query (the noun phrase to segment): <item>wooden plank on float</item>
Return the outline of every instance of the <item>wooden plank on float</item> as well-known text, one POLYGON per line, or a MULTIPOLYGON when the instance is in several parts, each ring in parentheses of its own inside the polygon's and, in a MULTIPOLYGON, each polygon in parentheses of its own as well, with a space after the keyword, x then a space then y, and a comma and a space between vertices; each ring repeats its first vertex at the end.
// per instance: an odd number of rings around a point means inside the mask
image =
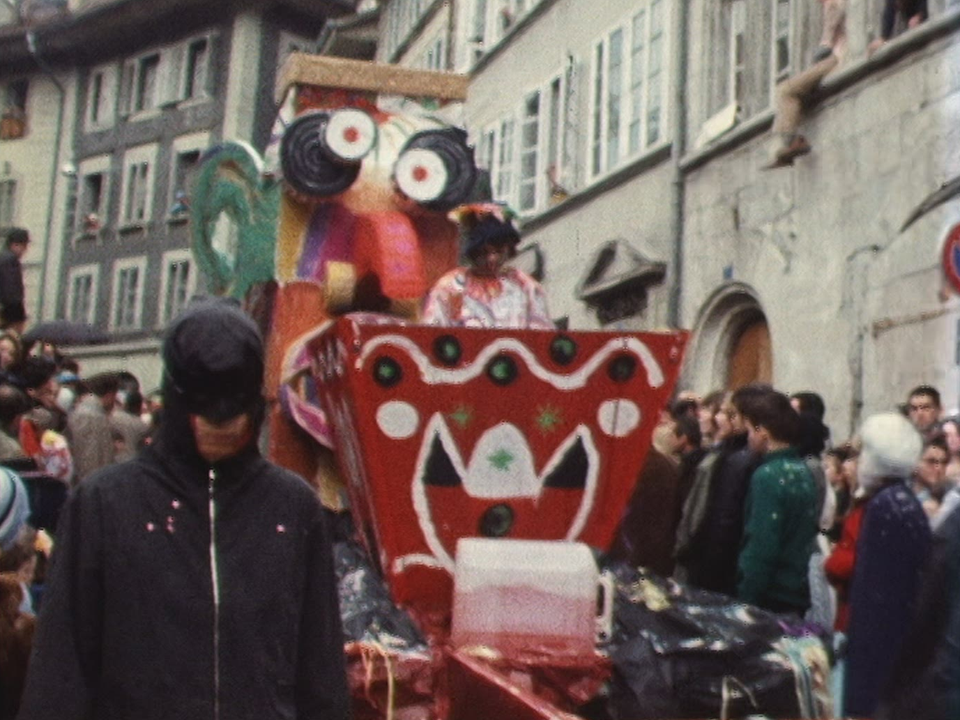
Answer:
POLYGON ((369 91, 381 94, 411 97, 426 97, 452 101, 462 101, 466 99, 469 80, 467 75, 415 69, 379 63, 299 53, 292 53, 282 68, 275 98, 278 103, 283 101, 288 88, 295 85, 310 85, 319 87, 369 91))

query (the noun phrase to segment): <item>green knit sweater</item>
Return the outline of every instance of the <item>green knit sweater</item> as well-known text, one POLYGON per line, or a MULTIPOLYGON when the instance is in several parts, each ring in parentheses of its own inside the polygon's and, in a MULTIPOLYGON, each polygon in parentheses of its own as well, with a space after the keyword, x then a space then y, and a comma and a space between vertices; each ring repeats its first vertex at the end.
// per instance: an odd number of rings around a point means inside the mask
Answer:
POLYGON ((753 473, 745 509, 745 529, 739 560, 738 599, 762 607, 789 607, 801 610, 809 606, 808 566, 818 528, 816 487, 814 480, 804 462, 793 448, 769 452, 760 467, 753 473))

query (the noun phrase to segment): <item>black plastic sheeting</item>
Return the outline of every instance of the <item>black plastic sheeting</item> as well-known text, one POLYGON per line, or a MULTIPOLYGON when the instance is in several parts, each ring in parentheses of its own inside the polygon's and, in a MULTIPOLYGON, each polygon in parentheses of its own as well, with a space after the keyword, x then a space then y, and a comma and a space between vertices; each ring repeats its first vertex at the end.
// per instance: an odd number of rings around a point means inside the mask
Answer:
POLYGON ((328 513, 327 517, 333 539, 334 566, 338 582, 340 607, 345 642, 359 642, 376 643, 396 653, 415 653, 429 655, 429 649, 424 638, 408 614, 394 604, 383 580, 371 562, 364 548, 354 539, 353 526, 348 516, 328 513))
POLYGON ((814 630, 787 618, 732 601, 728 596, 696 590, 622 564, 606 564, 617 580, 613 635, 607 648, 614 666, 607 704, 608 716, 620 720, 635 720, 671 718, 742 717, 757 714, 772 717, 802 717, 795 673, 775 657, 773 645, 786 636, 797 637, 814 630))

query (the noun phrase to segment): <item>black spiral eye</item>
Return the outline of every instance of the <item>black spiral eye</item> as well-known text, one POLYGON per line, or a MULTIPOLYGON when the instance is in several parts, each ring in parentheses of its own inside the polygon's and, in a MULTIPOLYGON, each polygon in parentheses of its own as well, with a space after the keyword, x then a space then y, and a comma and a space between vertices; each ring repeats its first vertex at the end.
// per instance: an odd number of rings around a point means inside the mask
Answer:
POLYGON ((284 180, 291 190, 310 199, 320 199, 341 193, 350 187, 359 175, 360 165, 356 162, 346 162, 327 147, 327 128, 330 122, 330 114, 322 111, 311 111, 299 116, 289 125, 281 140, 280 157, 284 180))
POLYGON ((394 179, 397 186, 406 196, 431 210, 446 211, 466 201, 476 182, 477 172, 472 149, 466 144, 466 134, 461 130, 454 128, 424 131, 411 137, 402 150, 394 170, 394 179))

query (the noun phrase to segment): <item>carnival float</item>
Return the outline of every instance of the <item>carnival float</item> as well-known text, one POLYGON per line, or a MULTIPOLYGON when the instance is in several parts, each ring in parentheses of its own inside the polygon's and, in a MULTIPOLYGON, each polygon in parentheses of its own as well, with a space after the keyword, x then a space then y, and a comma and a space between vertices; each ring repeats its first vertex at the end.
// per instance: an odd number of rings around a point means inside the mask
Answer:
POLYGON ((268 341, 268 456, 310 479, 331 512, 350 680, 356 718, 600 718, 733 717, 761 713, 784 717, 828 717, 830 696, 821 693, 828 671, 820 642, 771 615, 604 558, 637 481, 661 409, 670 398, 683 358, 687 333, 507 329, 427 326, 418 322, 424 296, 438 278, 458 264, 458 228, 449 211, 466 203, 490 200, 461 117, 469 82, 463 76, 294 54, 281 74, 276 125, 263 157, 243 143, 225 142, 204 154, 190 203, 194 251, 212 292, 237 297, 261 326, 268 341))

